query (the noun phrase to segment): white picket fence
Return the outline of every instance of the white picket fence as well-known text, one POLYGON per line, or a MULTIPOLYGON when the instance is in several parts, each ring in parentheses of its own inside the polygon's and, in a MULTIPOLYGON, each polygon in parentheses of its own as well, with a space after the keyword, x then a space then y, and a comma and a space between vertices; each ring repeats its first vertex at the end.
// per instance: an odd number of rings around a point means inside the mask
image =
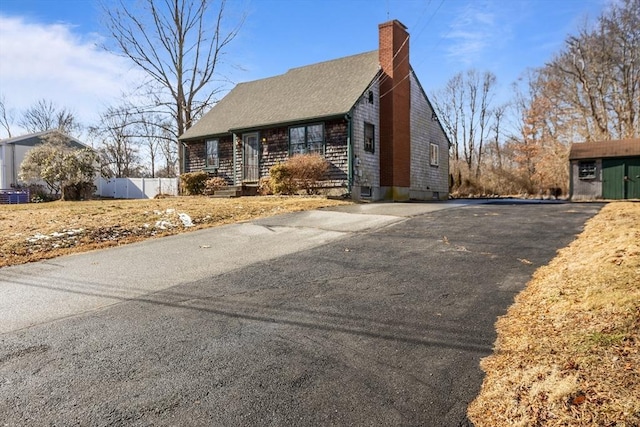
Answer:
POLYGON ((102 197, 125 199, 151 199, 160 194, 178 196, 178 178, 113 178, 109 179, 99 178, 95 181, 97 189, 96 194, 102 197))

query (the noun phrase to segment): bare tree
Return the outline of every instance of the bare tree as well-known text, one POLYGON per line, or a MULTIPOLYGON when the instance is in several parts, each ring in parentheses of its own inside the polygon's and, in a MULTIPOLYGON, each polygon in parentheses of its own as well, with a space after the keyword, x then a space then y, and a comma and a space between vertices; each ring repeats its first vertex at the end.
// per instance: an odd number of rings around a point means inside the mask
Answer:
POLYGON ((110 106, 101 116, 100 125, 90 128, 90 135, 98 141, 103 176, 120 178, 125 177, 135 177, 140 175, 143 168, 140 161, 139 150, 139 140, 135 122, 129 109, 125 107, 119 108, 110 106))
POLYGON ((18 124, 29 132, 42 132, 55 129, 67 135, 76 135, 81 131, 82 127, 72 112, 64 107, 59 108, 53 102, 43 99, 41 99, 23 112, 18 124))
MULTIPOLYGON (((221 0, 214 6, 214 0, 142 0, 143 11, 135 10, 131 3, 119 0, 115 7, 104 6, 107 29, 116 44, 114 49, 129 59, 149 77, 149 87, 154 95, 154 104, 149 109, 172 117, 174 135, 176 139, 192 126, 194 119, 203 114, 204 109, 211 105, 221 88, 215 86, 217 69, 228 46, 238 34, 244 18, 236 25, 228 27, 225 20, 226 0, 221 0)), ((178 150, 179 164, 182 169, 183 150, 178 150)))
POLYGON ((149 162, 149 169, 151 177, 156 177, 156 166, 159 156, 162 155, 162 145, 174 145, 172 136, 164 130, 170 125, 163 123, 160 116, 142 112, 139 116, 136 128, 141 145, 145 147, 149 162))
POLYGON ((508 104, 502 104, 493 109, 493 123, 491 129, 493 136, 491 148, 491 158, 493 161, 492 167, 499 170, 503 169, 503 155, 501 146, 503 129, 503 122, 508 108, 508 104))
POLYGON ((4 95, 0 96, 0 125, 5 129, 8 138, 12 138, 11 128, 11 124, 13 121, 13 115, 11 111, 7 110, 4 95))
POLYGON ((450 156, 452 163, 451 168, 454 179, 453 186, 457 188, 461 185, 461 172, 459 167, 461 138, 459 132, 464 111, 463 100, 465 96, 462 73, 458 73, 449 80, 444 88, 438 91, 433 98, 434 102, 434 106, 437 111, 439 119, 446 131, 452 144, 451 149, 450 156))
POLYGON ((640 0, 624 0, 620 2, 612 2, 609 10, 601 15, 596 25, 592 28, 585 24, 577 35, 568 37, 563 50, 557 54, 551 62, 538 71, 538 84, 549 89, 544 95, 554 104, 562 107, 562 113, 574 120, 578 120, 580 124, 574 137, 587 141, 630 138, 640 136, 640 0))
POLYGON ((178 168, 177 169, 178 158, 177 145, 175 144, 165 135, 165 137, 161 140, 160 149, 162 156, 164 160, 164 165, 157 173, 158 177, 163 177, 172 178, 177 176, 178 168))
POLYGON ((476 178, 480 178, 483 151, 485 138, 488 136, 487 132, 489 129, 488 121, 491 117, 492 113, 489 109, 493 96, 493 89, 495 85, 496 79, 495 75, 489 72, 486 72, 476 80, 476 86, 480 86, 481 82, 481 91, 479 105, 479 126, 480 130, 478 138, 477 160, 476 167, 476 178))
POLYGON ((482 156, 485 148, 484 144, 489 132, 492 115, 490 109, 496 82, 496 76, 489 72, 480 73, 473 69, 463 73, 458 73, 449 80, 444 89, 438 91, 434 97, 434 104, 438 114, 453 146, 451 156, 454 175, 454 187, 459 187, 462 183, 463 172, 461 166, 465 169, 464 175, 469 178, 472 174, 479 179, 481 171, 482 156))

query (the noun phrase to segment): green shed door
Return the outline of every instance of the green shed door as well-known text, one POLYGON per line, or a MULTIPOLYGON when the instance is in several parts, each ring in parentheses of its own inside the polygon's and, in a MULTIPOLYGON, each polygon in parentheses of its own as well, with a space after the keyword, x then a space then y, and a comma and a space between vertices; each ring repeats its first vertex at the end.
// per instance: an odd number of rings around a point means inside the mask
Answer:
POLYGON ((603 189, 603 198, 608 199, 640 199, 640 158, 625 158, 623 159, 603 159, 602 167, 603 189))
POLYGON ((603 182, 602 186, 603 198, 608 199, 625 199, 625 163, 624 159, 603 159, 602 164, 602 178, 603 182))
POLYGON ((627 159, 627 171, 626 192, 627 192, 626 197, 628 199, 640 199, 640 158, 633 158, 631 159, 627 159))

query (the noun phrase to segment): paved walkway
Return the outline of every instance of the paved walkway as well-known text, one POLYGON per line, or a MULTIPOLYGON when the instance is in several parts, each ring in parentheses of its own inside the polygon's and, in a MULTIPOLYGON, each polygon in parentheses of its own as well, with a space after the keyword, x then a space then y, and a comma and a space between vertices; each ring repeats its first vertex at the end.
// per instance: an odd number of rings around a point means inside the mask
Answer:
POLYGON ((348 235, 392 224, 427 212, 461 206, 464 202, 408 204, 387 203, 354 205, 332 210, 316 210, 282 215, 245 223, 217 227, 113 248, 57 258, 50 260, 0 269, 0 334, 83 313, 183 283, 189 283, 212 275, 219 274, 321 245, 348 235))

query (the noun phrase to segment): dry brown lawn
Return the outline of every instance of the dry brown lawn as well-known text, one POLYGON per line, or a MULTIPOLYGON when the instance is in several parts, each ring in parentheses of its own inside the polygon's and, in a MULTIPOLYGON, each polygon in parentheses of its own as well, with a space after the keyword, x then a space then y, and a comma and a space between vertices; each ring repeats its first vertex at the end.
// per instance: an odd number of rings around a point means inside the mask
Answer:
POLYGON ((77 202, 56 202, 36 204, 10 205, 0 205, 0 267, 31 262, 67 254, 120 245, 147 239, 283 213, 344 204, 349 202, 317 197, 286 197, 269 196, 226 199, 202 197, 180 197, 146 200, 100 200, 77 202))
POLYGON ((515 303, 497 323, 498 336, 493 354, 482 361, 481 365, 486 374, 480 395, 469 407, 469 417, 478 427, 525 426, 640 426, 640 203, 617 202, 609 204, 586 224, 583 233, 548 265, 538 269, 525 290, 517 296, 515 303))

